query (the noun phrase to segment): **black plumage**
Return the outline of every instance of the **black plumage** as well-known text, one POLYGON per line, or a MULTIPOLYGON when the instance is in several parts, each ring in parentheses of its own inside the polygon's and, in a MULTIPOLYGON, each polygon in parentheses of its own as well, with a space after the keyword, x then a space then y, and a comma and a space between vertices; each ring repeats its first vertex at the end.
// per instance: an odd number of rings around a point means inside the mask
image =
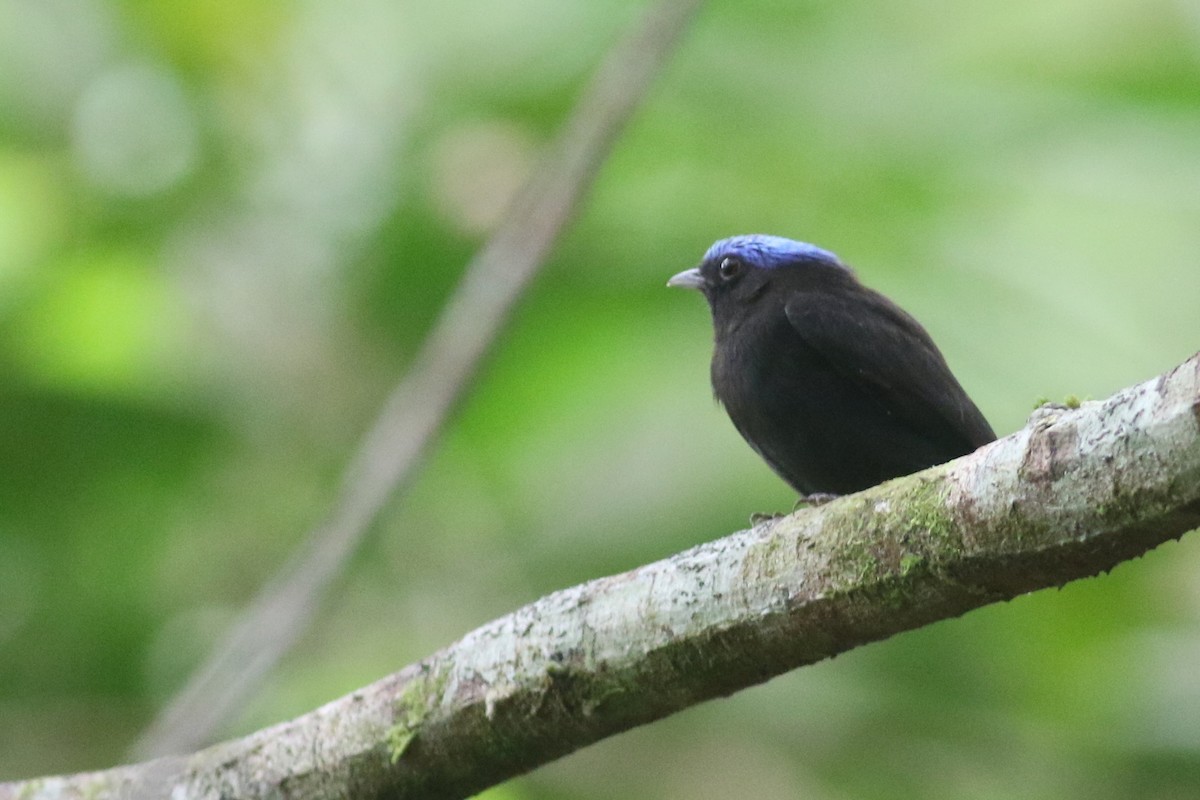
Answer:
POLYGON ((782 478, 802 494, 847 494, 963 455, 996 438, 989 424, 958 382, 931 338, 917 321, 884 296, 859 283, 852 270, 831 253, 815 246, 774 236, 750 235, 721 240, 712 246, 699 267, 674 275, 667 285, 699 289, 708 298, 716 340, 711 370, 714 392, 742 436, 782 478))

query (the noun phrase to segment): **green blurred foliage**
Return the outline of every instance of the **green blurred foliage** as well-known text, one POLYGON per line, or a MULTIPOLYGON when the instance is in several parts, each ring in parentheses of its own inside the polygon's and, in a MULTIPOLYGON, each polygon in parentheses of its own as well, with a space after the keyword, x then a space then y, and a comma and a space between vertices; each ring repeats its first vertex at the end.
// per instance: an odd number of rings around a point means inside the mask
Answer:
MULTIPOLYGON (((483 237, 560 122, 594 64, 641 7, 630 0, 461 2, 0 0, 0 776, 12 778, 117 764, 130 741, 333 499, 339 469, 483 237)), ((1166 1, 711 3, 602 173, 589 204, 535 287, 414 491, 390 510, 307 636, 228 735, 290 717, 393 670, 551 589, 634 566, 742 527, 750 512, 791 507, 792 495, 739 440, 708 392, 709 321, 701 300, 662 288, 719 236, 763 230, 831 247, 926 324, 999 432, 1017 429, 1038 397, 1102 397, 1185 359, 1200 341, 1200 6, 1166 1)), ((1200 786, 1200 552, 1186 539, 1103 577, 980 611, 858 651, 592 747, 487 794, 497 800, 629 797, 1184 798, 1200 786)))

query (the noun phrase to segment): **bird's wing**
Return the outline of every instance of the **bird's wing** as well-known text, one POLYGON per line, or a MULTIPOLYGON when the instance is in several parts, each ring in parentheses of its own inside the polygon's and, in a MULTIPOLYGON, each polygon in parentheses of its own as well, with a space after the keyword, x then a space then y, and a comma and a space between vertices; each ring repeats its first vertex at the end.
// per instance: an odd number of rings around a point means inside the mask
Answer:
POLYGON ((919 323, 884 296, 862 286, 852 293, 796 292, 784 306, 789 323, 804 342, 826 360, 831 368, 872 395, 887 412, 919 432, 936 437, 950 436, 960 441, 963 452, 968 452, 996 438, 989 424, 955 379, 937 347, 919 323))

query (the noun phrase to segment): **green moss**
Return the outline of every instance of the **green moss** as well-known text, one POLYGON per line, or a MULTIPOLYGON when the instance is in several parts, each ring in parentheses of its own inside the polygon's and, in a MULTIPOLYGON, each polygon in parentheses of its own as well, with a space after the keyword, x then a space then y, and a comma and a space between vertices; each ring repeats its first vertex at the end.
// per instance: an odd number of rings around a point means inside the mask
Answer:
MULTIPOLYGON (((839 508, 829 521, 830 529, 838 532, 836 539, 830 546, 829 562, 834 580, 850 584, 857 590, 865 583, 891 579, 902 579, 959 555, 961 546, 953 519, 946 507, 948 487, 937 475, 902 479, 894 484, 864 497, 863 502, 839 508)), ((905 582, 893 589, 902 589, 905 582)))
POLYGON ((843 546, 839 554, 842 563, 852 580, 856 582, 862 582, 878 578, 881 572, 880 560, 867 544, 860 539, 862 531, 855 531, 855 537, 843 546))
POLYGON ((418 734, 428 715, 441 701, 448 677, 448 670, 444 667, 432 672, 427 665, 422 665, 423 671, 407 684, 395 702, 395 722, 387 731, 385 736, 391 763, 397 763, 418 734))
POLYGON ((393 725, 387 732, 386 737, 390 761, 393 765, 398 762, 411 742, 416 736, 415 729, 408 727, 409 723, 393 725))
POLYGON ((901 526, 905 537, 923 537, 938 551, 937 555, 958 555, 953 521, 946 507, 948 488, 942 479, 914 479, 912 486, 900 491, 894 501, 895 513, 902 519, 901 526), (953 552, 945 552, 949 548, 955 548, 953 552))
POLYGON ((1084 400, 1073 394, 1065 396, 1061 404, 1055 403, 1048 398, 1043 396, 1038 398, 1033 406, 1034 410, 1047 406, 1059 406, 1071 409, 1078 409, 1084 400))

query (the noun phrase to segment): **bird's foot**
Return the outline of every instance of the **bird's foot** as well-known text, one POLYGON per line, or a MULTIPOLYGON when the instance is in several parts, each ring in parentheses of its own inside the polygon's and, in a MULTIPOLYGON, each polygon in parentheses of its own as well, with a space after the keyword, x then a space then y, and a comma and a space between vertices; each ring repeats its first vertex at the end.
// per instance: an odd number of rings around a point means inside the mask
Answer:
POLYGON ((793 507, 793 512, 803 507, 813 507, 823 505, 833 500, 837 499, 840 495, 829 493, 818 492, 800 496, 793 507))
MULTIPOLYGON (((840 495, 829 493, 813 493, 800 496, 789 513, 793 513, 805 507, 813 507, 823 505, 840 497, 840 495)), ((779 519, 789 514, 783 513, 756 512, 750 515, 750 524, 754 526, 779 519)))

